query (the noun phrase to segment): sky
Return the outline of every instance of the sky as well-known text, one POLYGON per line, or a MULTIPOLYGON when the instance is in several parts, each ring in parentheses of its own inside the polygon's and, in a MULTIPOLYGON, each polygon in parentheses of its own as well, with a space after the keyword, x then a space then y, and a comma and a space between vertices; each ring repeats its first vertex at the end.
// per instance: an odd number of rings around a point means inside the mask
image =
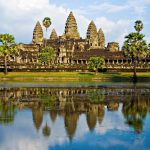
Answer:
POLYGON ((149 31, 150 23, 149 15, 150 13, 150 0, 6 0, 0 0, 0 33, 8 33, 14 35, 16 39, 17 43, 31 43, 33 34, 33 30, 37 21, 41 21, 41 25, 44 17, 50 17, 52 21, 52 25, 49 29, 47 35, 44 31, 44 36, 48 38, 53 28, 54 28, 59 36, 63 34, 65 26, 65 23, 70 11, 73 11, 75 17, 77 21, 79 33, 82 38, 85 38, 88 26, 91 20, 95 22, 97 29, 101 28, 104 32, 107 43, 115 41, 115 42, 119 42, 120 46, 121 46, 124 40, 125 35, 126 35, 130 32, 135 32, 133 27, 136 20, 142 20, 144 24, 144 28, 142 33, 146 35, 145 39, 150 43, 150 29, 149 31))

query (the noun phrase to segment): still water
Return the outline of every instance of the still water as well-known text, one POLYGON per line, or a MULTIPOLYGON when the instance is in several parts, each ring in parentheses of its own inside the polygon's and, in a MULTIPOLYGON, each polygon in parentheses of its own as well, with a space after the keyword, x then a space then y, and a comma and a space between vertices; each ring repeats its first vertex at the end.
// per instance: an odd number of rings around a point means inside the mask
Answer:
POLYGON ((16 84, 0 84, 0 150, 84 150, 100 150, 98 149, 111 150, 150 150, 150 88, 149 84, 141 84, 137 85, 127 84, 102 83, 92 84, 90 83, 80 84, 54 84, 50 83, 44 84, 31 84, 20 83, 16 84))

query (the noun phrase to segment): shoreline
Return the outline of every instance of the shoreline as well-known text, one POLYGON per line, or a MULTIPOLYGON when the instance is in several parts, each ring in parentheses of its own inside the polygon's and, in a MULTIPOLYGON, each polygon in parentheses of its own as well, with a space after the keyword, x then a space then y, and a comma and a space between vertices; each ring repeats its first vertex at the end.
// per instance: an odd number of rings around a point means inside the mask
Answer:
MULTIPOLYGON (((104 82, 104 81, 107 82, 132 82, 132 73, 123 72, 117 73, 98 73, 96 76, 94 73, 88 72, 87 73, 81 72, 9 72, 8 75, 4 75, 3 73, 0 73, 0 82, 5 81, 40 81, 60 81, 64 82, 73 81, 79 81, 104 82)), ((149 72, 145 72, 143 73, 137 73, 139 83, 140 82, 150 82, 150 74, 149 72)))

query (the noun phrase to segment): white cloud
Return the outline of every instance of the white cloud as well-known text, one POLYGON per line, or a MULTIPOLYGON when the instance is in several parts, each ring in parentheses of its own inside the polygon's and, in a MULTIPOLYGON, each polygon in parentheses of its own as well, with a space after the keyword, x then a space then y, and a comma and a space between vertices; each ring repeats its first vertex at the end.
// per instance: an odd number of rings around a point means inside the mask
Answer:
POLYGON ((120 43, 120 46, 124 40, 124 36, 129 32, 130 25, 130 21, 128 20, 123 20, 113 21, 108 19, 104 17, 100 17, 96 19, 95 22, 98 28, 102 28, 106 36, 106 41, 109 42, 110 40, 115 41, 120 43))
MULTIPOLYGON (((6 0, 0 0, 0 7, 1 13, 0 18, 1 22, 0 27, 0 32, 3 33, 8 33, 13 34, 16 38, 17 42, 19 42, 30 43, 32 39, 33 30, 37 21, 42 21, 45 16, 49 16, 52 20, 52 24, 48 32, 48 37, 50 34, 50 30, 52 30, 52 28, 55 28, 58 34, 58 35, 62 35, 64 31, 65 25, 66 20, 68 15, 71 10, 65 6, 58 6, 49 2, 49 0, 10 0, 4 1, 6 0)), ((104 16, 106 17, 99 17, 95 19, 98 28, 102 28, 103 29, 105 34, 106 34, 106 40, 107 42, 111 41, 115 41, 120 43, 121 46, 123 39, 124 41, 124 34, 129 33, 129 29, 132 25, 129 27, 131 21, 127 20, 118 20, 116 21, 108 19, 108 17, 104 16)), ((104 11, 108 11, 109 13, 122 11, 125 10, 127 11, 128 7, 134 7, 135 10, 138 9, 138 5, 141 9, 146 6, 145 5, 150 3, 150 0, 144 0, 142 5, 142 1, 140 0, 140 3, 135 0, 127 2, 125 5, 117 5, 108 3, 104 3, 100 5, 95 5, 93 1, 93 6, 90 6, 90 9, 104 11)), ((88 25, 90 21, 88 18, 86 13, 84 15, 84 10, 75 9, 71 11, 73 11, 78 23, 78 28, 81 36, 84 38, 86 37, 86 33, 88 25)), ((89 12, 92 13, 92 11, 89 12)), ((88 12, 88 7, 87 10, 88 12)))
POLYGON ((127 9, 130 7, 127 5, 117 5, 108 3, 104 2, 106 3, 98 4, 97 6, 97 4, 89 6, 89 9, 92 11, 97 11, 111 13, 122 11, 127 9))

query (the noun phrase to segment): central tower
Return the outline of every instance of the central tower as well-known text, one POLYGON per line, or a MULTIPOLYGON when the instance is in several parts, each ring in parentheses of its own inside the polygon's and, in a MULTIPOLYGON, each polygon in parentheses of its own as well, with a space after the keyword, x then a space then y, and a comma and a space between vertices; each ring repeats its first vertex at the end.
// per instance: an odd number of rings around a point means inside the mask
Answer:
POLYGON ((72 12, 71 11, 67 19, 65 29, 65 33, 64 34, 66 39, 80 39, 80 37, 77 26, 76 20, 72 12))

